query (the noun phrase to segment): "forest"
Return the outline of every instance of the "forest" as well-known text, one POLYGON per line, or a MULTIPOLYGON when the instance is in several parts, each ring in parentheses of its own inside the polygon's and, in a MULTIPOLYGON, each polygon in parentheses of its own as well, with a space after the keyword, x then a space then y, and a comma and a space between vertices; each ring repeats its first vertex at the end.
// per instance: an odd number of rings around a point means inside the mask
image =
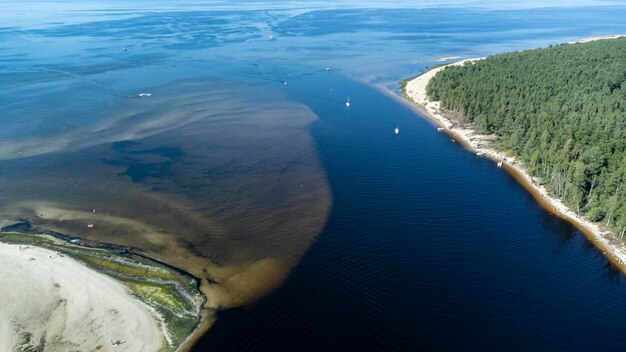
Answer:
POLYGON ((499 148, 508 151, 524 162, 532 175, 543 179, 550 191, 576 212, 595 222, 600 222, 623 238, 626 228, 626 37, 581 43, 556 45, 544 48, 495 55, 482 60, 458 66, 449 66, 437 74, 427 85, 429 99, 441 101, 442 107, 480 131, 498 136, 499 148))

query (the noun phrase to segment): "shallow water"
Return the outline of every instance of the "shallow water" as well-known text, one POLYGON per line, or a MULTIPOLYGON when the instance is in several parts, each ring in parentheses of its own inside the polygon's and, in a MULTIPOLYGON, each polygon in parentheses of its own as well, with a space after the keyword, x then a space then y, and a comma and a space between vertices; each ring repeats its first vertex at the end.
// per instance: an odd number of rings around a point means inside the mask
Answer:
POLYGON ((493 164, 466 152, 396 97, 399 80, 417 74, 443 56, 473 57, 558 43, 582 37, 626 32, 623 22, 626 8, 615 5, 576 7, 567 2, 535 3, 462 2, 388 3, 383 10, 370 3, 317 3, 199 2, 136 4, 113 0, 105 4, 40 2, 32 9, 18 2, 1 4, 0 60, 0 224, 26 220, 36 227, 137 248, 201 277, 212 307, 247 307, 223 312, 196 350, 450 350, 621 350, 626 312, 624 279, 578 231, 544 211, 513 179, 493 164), (151 92, 151 97, 137 98, 140 92, 151 92))

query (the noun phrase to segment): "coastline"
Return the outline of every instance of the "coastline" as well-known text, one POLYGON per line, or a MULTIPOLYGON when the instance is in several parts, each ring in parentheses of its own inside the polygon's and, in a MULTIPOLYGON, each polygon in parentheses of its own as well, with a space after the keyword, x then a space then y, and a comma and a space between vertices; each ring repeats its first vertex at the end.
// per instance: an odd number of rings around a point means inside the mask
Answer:
POLYGON ((189 349, 188 341, 212 321, 209 314, 202 306, 207 298, 198 291, 197 279, 180 270, 124 248, 105 244, 95 247, 76 244, 61 234, 47 234, 0 229, 0 261, 2 265, 1 286, 15 288, 4 293, 13 298, 0 302, 0 349, 44 349, 60 350, 76 346, 86 350, 98 349, 110 344, 119 351, 185 351, 189 349), (79 322, 89 320, 87 324, 79 322))
POLYGON ((567 44, 571 44, 584 43, 599 40, 620 38, 626 36, 626 34, 617 34, 615 35, 600 36, 592 37, 582 38, 571 41, 568 41, 567 44))
MULTIPOLYGON (((482 59, 482 57, 464 60, 433 68, 414 78, 407 80, 403 90, 405 97, 426 117, 435 123, 437 130, 448 134, 456 141, 460 142, 465 148, 479 156, 488 158, 497 163, 514 177, 522 186, 528 190, 538 203, 551 213, 569 222, 579 229, 605 256, 612 263, 626 275, 626 244, 620 240, 611 232, 577 214, 563 203, 560 199, 550 194, 540 179, 531 176, 524 165, 514 157, 505 152, 490 147, 490 143, 497 138, 492 135, 481 135, 469 126, 464 126, 450 118, 446 117, 440 106, 440 101, 431 101, 426 94, 426 87, 428 83, 438 72, 451 65, 460 65, 482 59)), ((613 36, 592 38, 593 40, 608 39, 615 37, 613 36)))
POLYGON ((3 272, 0 278, 1 287, 11 287, 11 290, 3 290, 4 297, 0 304, 2 313, 0 324, 4 328, 0 332, 0 350, 26 350, 43 348, 57 350, 78 348, 87 349, 110 344, 120 351, 151 351, 162 350, 167 337, 163 332, 150 307, 139 300, 121 283, 84 265, 73 258, 52 250, 35 246, 23 246, 16 244, 0 243, 0 262, 3 272))

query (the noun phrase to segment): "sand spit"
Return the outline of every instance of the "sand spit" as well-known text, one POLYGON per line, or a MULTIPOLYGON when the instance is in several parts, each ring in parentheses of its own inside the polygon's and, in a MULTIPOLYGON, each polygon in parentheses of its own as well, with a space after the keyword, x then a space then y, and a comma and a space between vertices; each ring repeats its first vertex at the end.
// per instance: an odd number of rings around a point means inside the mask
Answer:
POLYGON ((594 37, 582 38, 572 41, 569 41, 568 44, 584 43, 598 40, 609 39, 614 39, 626 36, 626 35, 622 34, 618 34, 616 35, 598 36, 594 37))
POLYGON ((149 308, 131 295, 123 285, 110 278, 91 269, 73 259, 48 249, 14 244, 0 243, 0 284, 2 295, 0 302, 0 351, 23 350, 68 351, 72 350, 89 351, 160 351, 164 342, 164 337, 149 308))
MULTIPOLYGON (((446 67, 450 65, 460 65, 482 59, 483 58, 475 58, 460 61, 432 69, 406 83, 405 92, 408 98, 417 104, 418 108, 422 112, 437 125, 437 129, 445 132, 452 136, 454 140, 462 143, 466 148, 480 156, 488 158, 497 163, 510 173, 549 211, 577 226, 603 253, 613 263, 626 273, 626 244, 617 238, 613 233, 602 228, 597 224, 591 222, 576 213, 564 204, 561 200, 554 196, 543 186, 543 182, 538 178, 530 176, 522 163, 506 153, 489 147, 496 138, 492 135, 480 135, 469 126, 460 124, 446 116, 445 112, 441 107, 439 101, 430 101, 426 93, 426 87, 430 79, 446 67)), ((597 37, 586 41, 612 38, 616 36, 608 36, 606 37, 597 37)))

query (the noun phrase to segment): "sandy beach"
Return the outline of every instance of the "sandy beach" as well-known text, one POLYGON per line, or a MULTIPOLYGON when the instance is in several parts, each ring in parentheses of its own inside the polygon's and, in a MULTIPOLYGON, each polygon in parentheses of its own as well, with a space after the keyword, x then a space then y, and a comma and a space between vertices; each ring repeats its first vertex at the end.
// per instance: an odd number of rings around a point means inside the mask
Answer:
POLYGON ((15 244, 0 243, 0 291, 3 297, 0 301, 0 351, 28 350, 63 351, 112 351, 147 352, 160 351, 164 343, 164 335, 148 306, 132 296, 122 284, 74 260, 51 250, 32 246, 22 246, 15 244))
MULTIPOLYGON (((510 173, 550 212, 570 222, 580 229, 605 255, 613 263, 626 273, 626 244, 611 232, 604 229, 598 224, 590 222, 566 206, 561 200, 554 196, 543 186, 543 182, 538 178, 530 176, 522 163, 507 153, 490 148, 490 144, 497 138, 491 135, 481 135, 467 125, 463 125, 446 117, 445 112, 441 108, 439 101, 431 101, 426 94, 426 87, 430 79, 446 67, 450 65, 460 65, 482 59, 483 58, 475 58, 460 61, 432 69, 407 82, 405 89, 407 97, 414 102, 422 113, 436 124, 438 130, 449 134, 456 141, 461 143, 469 150, 482 157, 488 158, 501 165, 501 167, 510 173)), ((616 36, 608 36, 589 39, 593 40, 614 38, 616 36)))
POLYGON ((578 40, 569 41, 568 44, 584 43, 598 40, 609 39, 614 39, 626 36, 626 35, 622 34, 615 34, 617 35, 601 36, 584 38, 576 39, 578 40))

